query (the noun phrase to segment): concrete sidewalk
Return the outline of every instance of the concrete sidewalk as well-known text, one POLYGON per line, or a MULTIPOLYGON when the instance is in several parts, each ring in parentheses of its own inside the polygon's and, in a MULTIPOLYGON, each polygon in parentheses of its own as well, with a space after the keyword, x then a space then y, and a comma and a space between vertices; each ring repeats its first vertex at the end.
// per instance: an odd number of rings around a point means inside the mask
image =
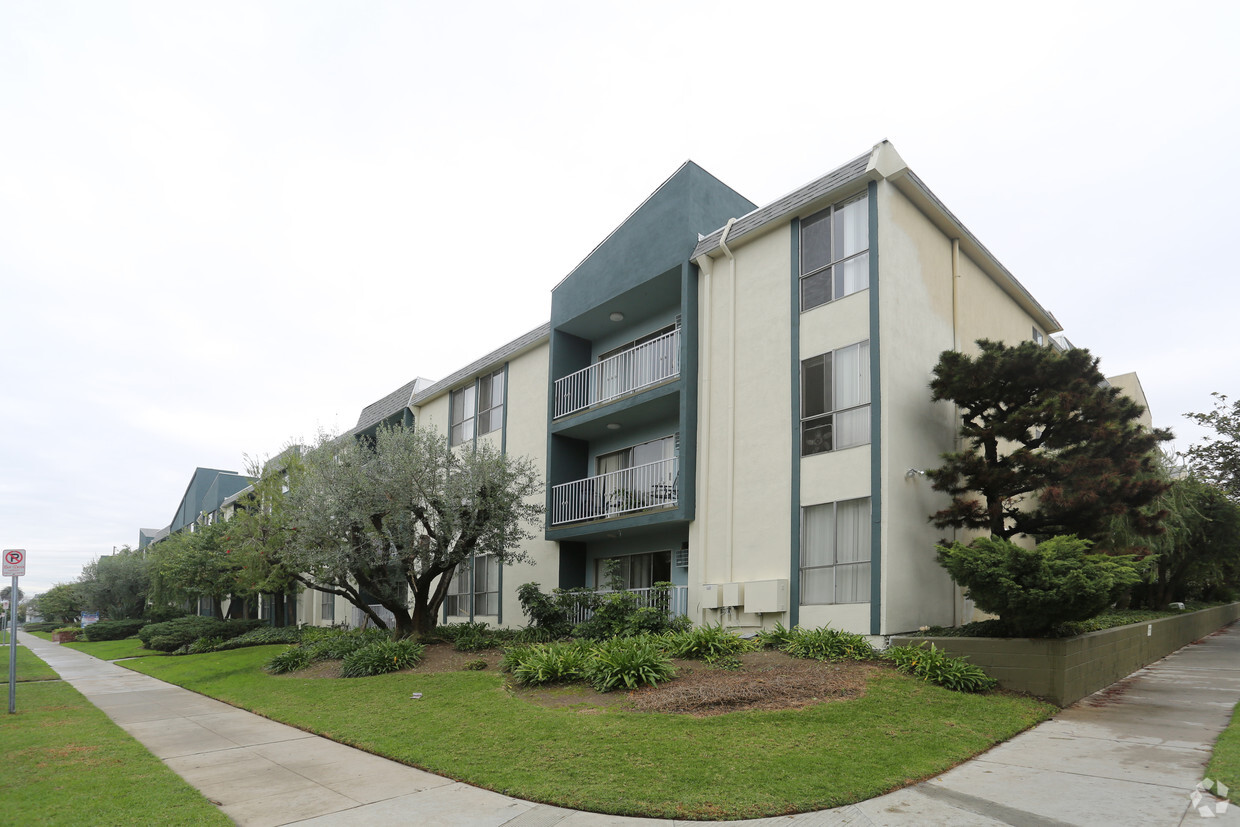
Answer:
MULTIPOLYGON (((1240 623, 1181 650, 1063 711, 1057 717, 934 779, 868 801, 831 810, 743 822, 724 822, 762 827, 821 827, 828 825, 1180 825, 1203 821, 1188 798, 1240 696, 1240 623)), ((24 633, 18 640, 241 825, 418 825, 422 827, 587 827, 657 825, 680 827, 697 822, 615 817, 567 810, 516 799, 446 779, 314 736, 24 633)), ((1212 825, 1240 824, 1240 806, 1234 806, 1212 825)))

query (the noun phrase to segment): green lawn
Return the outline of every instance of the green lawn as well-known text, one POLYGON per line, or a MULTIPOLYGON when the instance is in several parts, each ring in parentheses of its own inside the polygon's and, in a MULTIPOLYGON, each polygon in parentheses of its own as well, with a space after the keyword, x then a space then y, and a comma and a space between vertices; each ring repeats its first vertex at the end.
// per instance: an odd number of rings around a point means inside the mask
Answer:
POLYGON ((266 675, 260 668, 280 647, 272 646, 193 656, 126 661, 122 665, 327 737, 437 773, 514 796, 579 809, 627 815, 715 819, 748 818, 828 808, 866 799, 936 774, 1052 715, 1055 707, 1034 699, 998 694, 979 696, 952 692, 890 671, 878 671, 863 698, 782 712, 738 712, 707 718, 634 712, 620 707, 545 709, 510 695, 497 672, 406 673, 359 679, 315 679, 266 675))
POLYGON ((7 824, 70 825, 227 825, 233 822, 65 682, 28 683, 17 689, 17 714, 0 716, 0 742, 3 746, 5 768, 0 778, 0 822, 7 824))
POLYGON ((160 656, 160 654, 142 647, 142 643, 137 637, 120 640, 89 642, 85 641, 60 644, 85 653, 100 659, 112 661, 122 658, 150 656, 160 656))
POLYGON ((1222 781, 1231 791, 1232 800, 1240 799, 1240 705, 1237 705, 1229 725, 1220 736, 1215 746, 1212 758, 1206 773, 1209 778, 1222 781))
MULTIPOLYGON (((58 676, 47 664, 36 656, 27 648, 19 644, 17 648, 17 662, 16 677, 19 682, 57 680, 58 676)), ((0 681, 7 685, 9 674, 10 645, 5 644, 0 651, 0 681)), ((3 711, 7 712, 7 700, 3 711)))

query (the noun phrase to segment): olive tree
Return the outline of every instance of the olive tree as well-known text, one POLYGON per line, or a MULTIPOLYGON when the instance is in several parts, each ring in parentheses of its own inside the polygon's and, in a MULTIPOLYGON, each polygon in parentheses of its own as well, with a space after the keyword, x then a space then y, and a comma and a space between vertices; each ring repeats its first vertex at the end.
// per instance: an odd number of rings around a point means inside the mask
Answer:
POLYGON ((525 560, 521 542, 532 537, 531 524, 542 512, 540 474, 529 459, 512 457, 486 444, 453 449, 444 436, 431 429, 381 426, 372 439, 320 437, 319 444, 304 457, 302 474, 288 494, 283 564, 310 588, 343 596, 380 626, 387 626, 369 604, 378 603, 393 613, 398 635, 430 633, 457 567, 475 555, 492 554, 503 564, 525 560))

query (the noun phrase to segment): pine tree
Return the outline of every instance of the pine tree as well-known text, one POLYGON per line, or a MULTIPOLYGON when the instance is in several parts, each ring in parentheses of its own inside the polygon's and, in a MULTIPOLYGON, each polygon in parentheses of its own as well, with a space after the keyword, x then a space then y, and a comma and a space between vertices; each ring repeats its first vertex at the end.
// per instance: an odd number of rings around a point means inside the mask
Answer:
POLYGON ((1103 541, 1113 516, 1130 513, 1139 532, 1157 533, 1161 512, 1144 510, 1166 487, 1166 483, 1152 473, 1154 448, 1172 436, 1167 430, 1146 431, 1137 421, 1145 409, 1106 383, 1095 358, 1085 349, 1058 350, 1027 342, 1014 346, 980 339, 977 357, 947 350, 941 354, 931 386, 934 401, 951 401, 960 409, 962 450, 943 455, 944 465, 927 473, 935 489, 952 495, 951 505, 930 517, 935 526, 980 529, 1004 539, 1020 534, 1045 537, 1070 534, 1093 541, 1103 541))

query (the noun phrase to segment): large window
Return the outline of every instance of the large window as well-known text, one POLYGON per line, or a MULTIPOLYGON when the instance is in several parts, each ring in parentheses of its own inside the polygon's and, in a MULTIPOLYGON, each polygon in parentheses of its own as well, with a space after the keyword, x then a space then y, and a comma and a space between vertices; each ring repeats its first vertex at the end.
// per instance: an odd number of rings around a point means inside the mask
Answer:
POLYGON ((804 360, 801 365, 801 455, 805 456, 870 443, 870 378, 869 345, 867 341, 804 360))
POLYGON ((807 217, 800 224, 800 273, 801 307, 804 311, 868 288, 869 284, 868 240, 868 200, 865 194, 807 217))
POLYGON ((871 505, 869 497, 806 507, 802 507, 801 558, 801 604, 837 604, 870 602, 870 533, 871 505))
POLYGON ((465 617, 472 616, 496 616, 499 612, 499 561, 492 555, 480 555, 460 564, 457 568, 444 603, 446 612, 450 616, 465 617))
POLYGON ((331 623, 335 620, 334 615, 335 595, 328 592, 320 592, 320 608, 321 620, 327 622, 331 623))
POLYGON ((478 378, 475 383, 450 393, 450 439, 452 446, 472 441, 474 436, 489 433, 502 427, 505 392, 504 369, 478 378))
POLYGON ((671 581, 671 551, 659 551, 655 552, 599 559, 595 560, 595 583, 597 588, 610 589, 614 583, 622 589, 640 589, 651 588, 655 583, 671 581))

